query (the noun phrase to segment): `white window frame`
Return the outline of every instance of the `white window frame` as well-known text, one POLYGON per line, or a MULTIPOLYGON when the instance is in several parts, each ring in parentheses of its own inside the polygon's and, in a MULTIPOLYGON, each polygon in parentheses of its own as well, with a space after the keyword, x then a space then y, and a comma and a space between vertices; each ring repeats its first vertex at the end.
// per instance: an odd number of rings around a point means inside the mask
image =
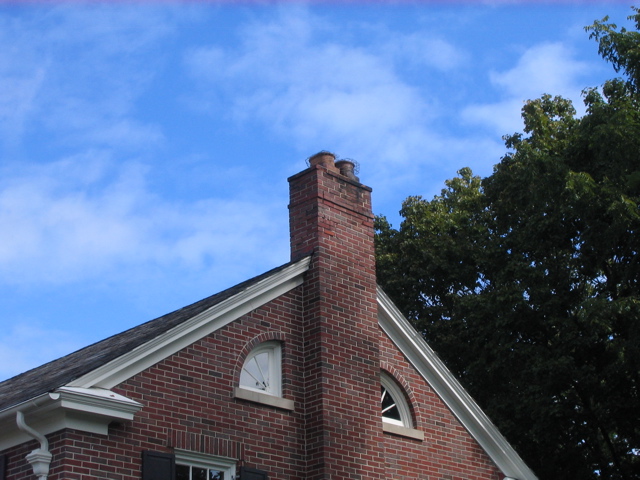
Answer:
MULTIPOLYGON (((386 417, 381 412, 383 431, 389 433, 413 439, 413 440, 424 441, 424 432, 416 429, 414 427, 411 411, 405 395, 402 389, 395 381, 392 376, 382 371, 380 377, 380 382, 387 395, 390 395, 399 411, 400 417, 400 421, 392 418, 386 417)), ((381 394, 381 406, 383 398, 381 394)))
POLYGON ((224 471, 224 480, 234 480, 236 473, 236 466, 237 460, 232 458, 179 449, 175 449, 175 464, 178 465, 189 466, 224 471))
POLYGON ((244 361, 238 380, 238 386, 235 390, 235 397, 246 400, 288 410, 295 410, 295 405, 293 400, 283 398, 282 385, 282 347, 280 342, 276 341, 267 341, 260 344, 253 349, 244 361), (268 353, 269 385, 265 390, 247 385, 241 384, 242 374, 246 365, 256 356, 263 353, 268 353))
POLYGON ((252 350, 245 360, 241 371, 241 375, 239 383, 239 387, 241 388, 275 396, 282 396, 282 383, 281 346, 279 342, 273 341, 268 341, 260 344, 252 350), (265 353, 268 355, 268 374, 269 384, 266 389, 262 389, 253 387, 240 383, 242 379, 242 373, 245 369, 245 366, 255 359, 256 356, 265 353))
MULTIPOLYGON (((393 379, 387 374, 382 372, 380 378, 381 385, 387 395, 391 396, 399 412, 400 420, 387 417, 386 418, 382 412, 382 418, 383 422, 392 424, 408 428, 413 428, 413 424, 411 414, 408 403, 406 401, 404 393, 393 379)), ((382 394, 381 396, 381 403, 382 401, 382 394)))

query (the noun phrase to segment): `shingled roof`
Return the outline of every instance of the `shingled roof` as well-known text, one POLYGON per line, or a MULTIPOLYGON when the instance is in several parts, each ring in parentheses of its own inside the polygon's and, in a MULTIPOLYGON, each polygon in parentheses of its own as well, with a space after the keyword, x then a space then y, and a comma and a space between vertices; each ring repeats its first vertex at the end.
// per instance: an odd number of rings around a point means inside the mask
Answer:
POLYGON ((162 334, 204 311, 242 292, 253 285, 295 263, 290 262, 180 309, 115 335, 9 379, 0 383, 0 412, 44 393, 52 391, 82 376, 162 334))

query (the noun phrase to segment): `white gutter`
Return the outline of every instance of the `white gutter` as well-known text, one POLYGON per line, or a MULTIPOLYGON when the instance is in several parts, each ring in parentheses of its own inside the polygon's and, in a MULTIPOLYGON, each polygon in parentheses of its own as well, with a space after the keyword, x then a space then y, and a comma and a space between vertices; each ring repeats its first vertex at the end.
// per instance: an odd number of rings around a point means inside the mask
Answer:
POLYGON ((46 404, 59 399, 59 394, 47 392, 40 395, 32 398, 20 403, 7 408, 4 410, 0 411, 0 419, 11 416, 19 411, 23 411, 30 410, 40 407, 46 404))
POLYGON ((50 464, 52 459, 52 455, 49 451, 49 445, 46 437, 27 425, 24 420, 24 415, 21 410, 16 412, 16 421, 18 428, 36 440, 40 442, 40 448, 34 450, 25 457, 26 459, 33 468, 33 472, 37 476, 39 480, 46 480, 48 476, 50 464))
POLYGON ((142 408, 142 404, 109 390, 94 388, 89 389, 61 387, 54 392, 46 393, 0 412, 0 451, 25 442, 33 438, 42 441, 34 433, 43 436, 67 428, 107 436, 109 424, 113 421, 131 421, 136 413, 142 408), (29 426, 24 421, 25 415, 29 420, 29 426))

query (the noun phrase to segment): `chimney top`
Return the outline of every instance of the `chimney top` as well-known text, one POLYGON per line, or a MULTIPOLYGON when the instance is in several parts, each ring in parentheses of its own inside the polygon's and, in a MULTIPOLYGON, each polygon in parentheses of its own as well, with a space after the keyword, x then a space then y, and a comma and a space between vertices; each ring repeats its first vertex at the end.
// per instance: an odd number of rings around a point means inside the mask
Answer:
POLYGON ((322 166, 328 170, 342 175, 351 180, 359 183, 359 179, 355 174, 356 164, 353 160, 347 159, 343 159, 336 161, 336 154, 323 150, 308 158, 308 162, 311 167, 314 167, 318 165, 322 166))
POLYGON ((308 158, 309 165, 312 167, 319 165, 324 167, 328 170, 332 171, 335 173, 339 172, 338 168, 336 168, 335 163, 336 155, 330 152, 326 151, 321 151, 312 156, 308 158))
POLYGON ((346 177, 355 182, 359 182, 359 177, 356 176, 355 173, 357 166, 356 162, 352 160, 348 159, 342 159, 336 162, 335 161, 335 166, 339 169, 341 174, 346 177))

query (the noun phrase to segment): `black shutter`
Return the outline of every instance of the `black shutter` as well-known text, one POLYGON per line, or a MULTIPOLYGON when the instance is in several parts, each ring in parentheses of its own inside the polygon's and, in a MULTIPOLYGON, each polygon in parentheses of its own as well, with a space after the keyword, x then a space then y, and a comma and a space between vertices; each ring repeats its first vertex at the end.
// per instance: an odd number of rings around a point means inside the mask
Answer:
POLYGON ((6 456, 2 455, 0 455, 0 480, 5 480, 6 476, 6 456))
POLYGON ((268 472, 248 467, 240 467, 240 480, 268 480, 268 472))
POLYGON ((171 454, 149 451, 143 451, 142 460, 142 480, 175 480, 175 456, 171 454))

